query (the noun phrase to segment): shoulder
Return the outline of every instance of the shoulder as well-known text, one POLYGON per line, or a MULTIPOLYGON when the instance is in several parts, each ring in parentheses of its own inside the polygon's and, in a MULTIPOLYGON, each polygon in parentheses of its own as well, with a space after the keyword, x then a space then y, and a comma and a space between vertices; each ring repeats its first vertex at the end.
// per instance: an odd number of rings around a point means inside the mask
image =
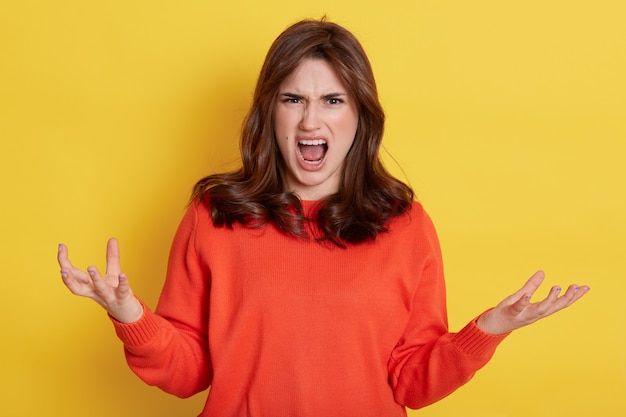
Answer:
POLYGON ((199 227, 212 226, 213 224, 210 203, 208 196, 201 198, 195 198, 190 201, 187 206, 183 217, 181 226, 189 228, 196 229, 199 227))
POLYGON ((434 244, 438 241, 437 232, 433 222, 430 216, 424 207, 420 202, 414 200, 409 210, 392 220, 389 225, 389 231, 398 237, 402 236, 406 239, 432 242, 434 244))
POLYGON ((414 226, 414 227, 426 224, 432 224, 432 220, 424 207, 419 201, 413 200, 410 208, 403 214, 397 217, 396 222, 407 225, 410 224, 414 226))
POLYGON ((412 215, 423 216, 428 216, 424 207, 421 203, 415 200, 413 200, 411 207, 409 211, 412 215))

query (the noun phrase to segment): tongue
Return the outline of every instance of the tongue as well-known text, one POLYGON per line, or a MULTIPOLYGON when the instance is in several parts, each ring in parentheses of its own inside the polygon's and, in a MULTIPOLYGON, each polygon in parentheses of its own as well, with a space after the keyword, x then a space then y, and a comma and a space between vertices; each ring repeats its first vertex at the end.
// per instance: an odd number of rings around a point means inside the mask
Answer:
POLYGON ((300 151, 303 158, 308 161, 314 161, 321 160, 325 153, 326 145, 300 145, 300 151))

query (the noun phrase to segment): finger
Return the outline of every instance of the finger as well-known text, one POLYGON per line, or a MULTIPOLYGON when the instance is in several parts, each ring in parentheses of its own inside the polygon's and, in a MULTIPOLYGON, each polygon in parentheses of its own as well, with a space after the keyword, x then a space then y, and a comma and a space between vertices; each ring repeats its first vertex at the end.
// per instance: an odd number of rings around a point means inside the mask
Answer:
POLYGON ((516 316, 520 314, 530 305, 530 301, 531 295, 529 294, 522 294, 522 296, 515 302, 509 306, 509 309, 510 313, 516 316))
POLYGON ((590 287, 586 285, 584 285, 577 288, 581 291, 581 292, 576 299, 576 300, 580 298, 586 294, 590 291, 590 287))
POLYGON ((74 267, 69 259, 68 254, 68 248, 63 244, 59 244, 58 247, 57 259, 61 270, 62 277, 66 286, 70 282, 76 281, 80 284, 85 284, 90 282, 89 277, 82 271, 74 267))
POLYGON ((562 298, 563 300, 561 308, 564 308, 569 306, 575 302, 583 296, 589 291, 589 287, 585 286, 579 286, 572 283, 565 293, 562 298))
POLYGON ((560 291, 560 287, 554 287, 546 299, 539 303, 538 312, 542 317, 548 316, 569 306, 572 304, 586 293, 586 291, 577 285, 572 284, 561 297, 557 297, 560 291))
POLYGON ((536 303, 535 302, 536 310, 537 314, 542 317, 551 314, 557 310, 561 304, 564 304, 564 297, 559 298, 559 294, 560 294, 562 290, 560 286, 553 286, 550 290, 547 296, 542 300, 536 303))
POLYGON ((57 259, 59 264, 61 268, 61 275, 65 274, 65 278, 69 280, 76 280, 83 284, 86 284, 90 282, 89 276, 84 272, 79 269, 75 268, 69 259, 68 254, 68 248, 63 244, 59 244, 58 249, 57 259))
POLYGON ((116 277, 120 274, 120 261, 119 244, 116 238, 112 238, 108 240, 107 245, 106 275, 116 277))
POLYGON ((524 295, 527 296, 532 297, 532 296, 543 282, 545 275, 543 271, 539 270, 532 275, 527 281, 522 288, 515 293, 515 297, 520 297, 524 295))
POLYGON ((553 286, 550 290, 546 299, 551 301, 552 302, 556 301, 561 293, 562 289, 561 287, 557 285, 558 286, 553 286))
POLYGON ((130 284, 129 286, 128 280, 125 274, 121 273, 120 272, 119 279, 119 283, 116 289, 116 294, 118 298, 119 299, 123 299, 131 295, 130 284))
POLYGON ((59 264, 62 269, 69 269, 73 268, 73 266, 70 261, 68 255, 68 251, 67 247, 63 244, 59 244, 58 247, 57 259, 59 264))
POLYGON ((65 270, 61 270, 61 274, 62 280, 67 288, 75 295, 84 295, 83 286, 84 283, 79 282, 72 274, 71 269, 67 270, 63 269, 65 270))
POLYGON ((92 297, 94 293, 93 286, 91 279, 88 274, 79 270, 75 269, 62 270, 61 273, 62 280, 66 287, 75 295, 83 296, 88 297, 92 297))
POLYGON ((119 284, 116 289, 117 305, 116 311, 110 311, 110 314, 119 321, 126 323, 131 323, 137 321, 142 317, 144 310, 141 304, 133 295, 128 282, 127 276, 122 272, 119 276, 119 284))
POLYGON ((101 275, 98 269, 94 266, 89 266, 87 269, 91 282, 95 291, 102 294, 106 290, 107 286, 105 281, 101 275))

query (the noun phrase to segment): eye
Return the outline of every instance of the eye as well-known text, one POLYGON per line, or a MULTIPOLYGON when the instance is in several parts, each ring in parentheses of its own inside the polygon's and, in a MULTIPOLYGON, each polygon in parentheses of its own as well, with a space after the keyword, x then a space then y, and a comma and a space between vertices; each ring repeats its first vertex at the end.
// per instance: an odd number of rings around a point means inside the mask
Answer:
POLYGON ((289 94, 283 94, 281 100, 282 103, 289 104, 299 104, 303 102, 303 98, 297 95, 289 94))
POLYGON ((324 97, 326 101, 325 101, 327 105, 335 106, 340 104, 345 103, 345 99, 343 98, 341 94, 330 94, 324 97))

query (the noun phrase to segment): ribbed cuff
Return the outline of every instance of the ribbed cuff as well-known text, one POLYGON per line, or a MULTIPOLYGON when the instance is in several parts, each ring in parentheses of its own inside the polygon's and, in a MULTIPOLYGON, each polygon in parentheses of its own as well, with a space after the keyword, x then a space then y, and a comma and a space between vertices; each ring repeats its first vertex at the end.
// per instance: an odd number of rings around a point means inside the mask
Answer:
POLYGON ((131 323, 122 323, 110 316, 109 316, 114 326, 117 335, 124 345, 131 346, 138 346, 149 342, 158 331, 159 327, 158 321, 156 315, 140 300, 144 310, 142 317, 138 321, 131 323))
POLYGON ((510 333, 507 333, 499 335, 492 335, 481 330, 477 325, 478 316, 465 326, 461 331, 457 333, 454 342, 459 349, 470 355, 478 357, 488 357, 492 355, 497 347, 510 333))

